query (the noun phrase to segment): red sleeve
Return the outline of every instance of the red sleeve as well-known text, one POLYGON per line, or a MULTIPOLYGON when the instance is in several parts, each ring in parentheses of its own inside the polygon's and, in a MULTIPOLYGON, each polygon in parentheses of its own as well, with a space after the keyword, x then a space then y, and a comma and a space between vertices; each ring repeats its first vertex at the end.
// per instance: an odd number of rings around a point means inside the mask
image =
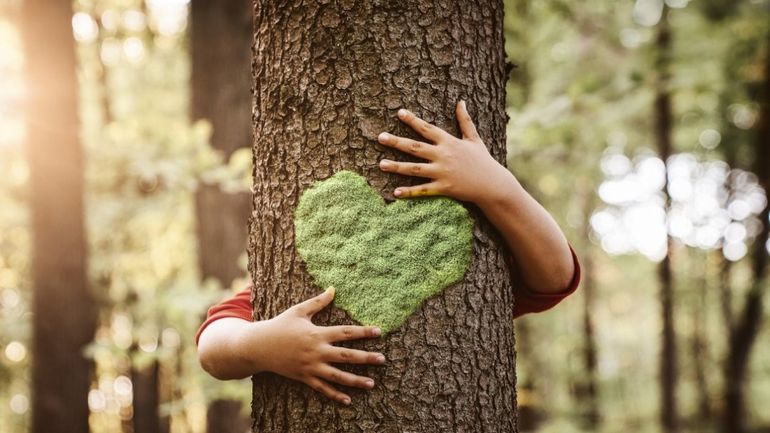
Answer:
POLYGON ((572 279, 566 288, 560 292, 552 293, 540 293, 531 290, 512 274, 514 299, 514 319, 528 313, 534 313, 547 310, 555 306, 568 296, 575 292, 579 284, 581 276, 581 267, 577 256, 571 245, 569 245, 573 260, 574 266, 574 270, 572 279))
POLYGON ((232 297, 210 307, 207 314, 207 318, 199 328, 196 334, 195 339, 196 346, 203 330, 211 323, 216 320, 227 317, 231 317, 240 318, 244 320, 253 321, 251 295, 252 285, 249 285, 232 297))

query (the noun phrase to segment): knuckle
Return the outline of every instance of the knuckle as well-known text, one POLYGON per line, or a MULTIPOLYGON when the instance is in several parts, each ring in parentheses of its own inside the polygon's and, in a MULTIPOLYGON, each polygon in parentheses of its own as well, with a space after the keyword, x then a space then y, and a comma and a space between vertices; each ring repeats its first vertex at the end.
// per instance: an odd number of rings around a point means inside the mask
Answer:
POLYGON ((343 327, 342 329, 342 333, 344 337, 348 337, 348 338, 353 336, 355 332, 353 328, 351 327, 343 327))
POLYGON ((413 174, 420 174, 422 170, 421 171, 421 166, 417 164, 415 164, 410 166, 410 172, 413 174))
POLYGON ((420 142, 416 141, 411 141, 409 144, 409 146, 411 150, 416 152, 421 150, 422 146, 420 142))
POLYGON ((349 360, 353 358, 352 353, 350 350, 344 350, 344 349, 340 351, 340 358, 345 360, 349 360))

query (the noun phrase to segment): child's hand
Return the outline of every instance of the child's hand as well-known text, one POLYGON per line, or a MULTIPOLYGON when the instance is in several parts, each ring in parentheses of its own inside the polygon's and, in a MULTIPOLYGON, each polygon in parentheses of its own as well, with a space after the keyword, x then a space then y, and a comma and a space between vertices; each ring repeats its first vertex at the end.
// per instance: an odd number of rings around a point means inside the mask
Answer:
POLYGON ((410 126, 421 135, 435 144, 430 144, 396 136, 383 132, 377 137, 380 143, 429 161, 425 163, 400 162, 383 159, 380 163, 381 170, 405 175, 429 178, 433 181, 420 185, 408 187, 398 187, 394 192, 394 196, 401 198, 430 195, 445 195, 460 200, 481 204, 495 199, 495 193, 517 182, 511 173, 491 156, 478 134, 463 100, 456 105, 456 114, 462 135, 462 139, 453 136, 440 128, 430 124, 404 109, 398 111, 399 119, 410 126))
POLYGON ((367 377, 358 376, 334 367, 331 363, 382 364, 386 361, 383 354, 333 346, 334 342, 376 337, 380 336, 381 332, 378 328, 367 326, 335 326, 323 327, 314 325, 311 320, 314 315, 328 305, 334 299, 334 289, 330 288, 322 294, 291 307, 276 317, 264 322, 267 332, 256 332, 251 334, 257 337, 247 344, 259 358, 259 369, 267 370, 304 383, 327 396, 344 404, 350 404, 350 397, 331 386, 328 382, 335 382, 343 385, 367 389, 373 388, 375 382, 367 377))

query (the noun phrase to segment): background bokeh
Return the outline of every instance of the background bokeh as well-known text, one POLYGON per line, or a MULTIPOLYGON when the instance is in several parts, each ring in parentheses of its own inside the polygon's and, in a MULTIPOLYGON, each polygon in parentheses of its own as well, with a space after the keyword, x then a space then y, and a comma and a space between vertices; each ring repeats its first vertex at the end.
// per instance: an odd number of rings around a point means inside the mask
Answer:
MULTIPOLYGON (((683 432, 720 432, 725 404, 725 362, 730 354, 730 327, 741 319, 748 292, 756 289, 767 299, 765 281, 757 282, 751 268, 752 254, 767 254, 768 239, 762 237, 765 190, 754 172, 757 146, 770 146, 770 137, 758 138, 764 83, 770 78, 765 68, 770 28, 769 0, 538 0, 505 0, 506 50, 515 67, 508 82, 508 166, 522 183, 560 222, 584 263, 583 288, 552 311, 517 319, 519 398, 523 432, 659 432, 661 340, 662 333, 659 269, 664 259, 671 261, 678 374, 677 400, 683 432), (656 100, 662 92, 670 95, 673 147, 665 164, 656 141, 656 100), (664 54, 658 37, 664 19, 672 42, 664 54), (670 76, 661 81, 661 62, 670 76)), ((198 367, 193 336, 208 306, 244 286, 245 278, 233 281, 229 288, 200 276, 193 196, 200 184, 215 184, 229 191, 248 191, 251 180, 251 149, 241 149, 227 159, 210 147, 211 123, 190 120, 189 0, 76 0, 71 21, 79 59, 81 137, 86 157, 86 212, 90 281, 99 306, 99 328, 87 352, 96 364, 89 400, 93 432, 132 431, 132 368, 158 365, 160 409, 172 432, 204 432, 207 402, 223 396, 242 399, 249 408, 250 381, 217 383, 198 367)), ((19 19, 23 0, 0 0, 0 433, 26 432, 30 418, 31 318, 30 231, 23 103, 27 87, 19 19)), ((746 394, 748 431, 770 431, 770 331, 767 307, 763 307, 759 334, 750 353, 746 394)), ((239 266, 246 268, 245 252, 239 266)))

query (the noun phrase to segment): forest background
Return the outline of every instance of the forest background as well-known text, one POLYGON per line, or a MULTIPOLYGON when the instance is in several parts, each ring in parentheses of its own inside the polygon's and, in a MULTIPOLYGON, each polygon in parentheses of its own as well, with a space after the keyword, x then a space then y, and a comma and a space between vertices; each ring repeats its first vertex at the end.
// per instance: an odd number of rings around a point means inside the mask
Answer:
MULTIPOLYGON (((506 52, 514 67, 508 85, 508 168, 559 221, 584 262, 582 289, 552 311, 516 320, 521 431, 552 432, 656 432, 666 430, 666 402, 673 401, 681 431, 725 431, 727 416, 740 416, 747 431, 770 432, 770 333, 763 257, 768 254, 766 196, 768 129, 770 2, 766 0, 586 0, 582 2, 505 0, 506 52), (728 396, 736 372, 730 366, 739 353, 748 353, 742 388, 746 406, 738 415, 728 409, 728 396), (668 120, 671 147, 661 146, 661 126, 668 120), (752 339, 741 339, 741 329, 758 329, 752 339)), ((201 277, 194 197, 201 185, 215 185, 229 192, 248 192, 251 181, 251 148, 241 148, 228 157, 210 147, 211 123, 190 117, 191 94, 190 5, 186 0, 76 0, 71 21, 78 54, 81 136, 85 157, 85 207, 90 284, 99 308, 97 334, 87 351, 96 367, 89 395, 90 423, 93 432, 132 431, 137 371, 155 367, 159 414, 170 432, 205 432, 208 402, 224 397, 240 399, 249 407, 250 381, 217 383, 198 367, 193 336, 207 307, 244 286, 245 277, 225 284, 201 277)), ((0 0, 0 421, 0 433, 28 431, 31 411, 32 310, 31 237, 24 104, 27 86, 20 17, 23 0, 0 0)), ((238 264, 245 276, 245 251, 238 264)))

